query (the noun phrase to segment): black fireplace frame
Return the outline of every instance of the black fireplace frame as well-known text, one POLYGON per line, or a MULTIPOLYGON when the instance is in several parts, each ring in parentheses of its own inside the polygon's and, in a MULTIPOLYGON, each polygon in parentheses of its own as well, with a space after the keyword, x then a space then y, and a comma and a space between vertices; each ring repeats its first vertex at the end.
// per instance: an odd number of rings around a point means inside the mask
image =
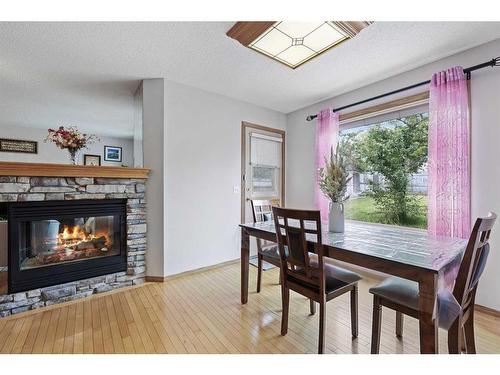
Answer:
POLYGON ((126 240, 127 236, 126 219, 126 199, 108 199, 104 200, 80 200, 25 202, 17 202, 8 204, 8 231, 9 235, 8 246, 8 287, 9 293, 14 293, 66 283, 83 279, 95 277, 127 270, 127 249, 126 240), (20 270, 19 253, 18 245, 19 243, 18 222, 29 220, 47 220, 55 217, 68 218, 83 216, 102 216, 105 215, 113 215, 119 217, 120 231, 119 254, 100 258, 91 258, 79 261, 58 264, 25 270, 20 270))

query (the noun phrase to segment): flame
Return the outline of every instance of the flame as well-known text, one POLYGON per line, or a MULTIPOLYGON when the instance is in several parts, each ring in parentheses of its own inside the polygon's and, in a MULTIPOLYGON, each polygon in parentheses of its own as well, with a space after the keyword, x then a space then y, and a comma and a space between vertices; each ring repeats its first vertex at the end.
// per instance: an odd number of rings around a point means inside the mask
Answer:
POLYGON ((65 224, 62 232, 58 234, 57 239, 57 244, 62 245, 75 246, 82 242, 86 241, 90 241, 104 236, 106 240, 106 244, 110 242, 109 236, 107 232, 96 232, 95 234, 87 233, 78 225, 71 227, 65 224))
POLYGON ((80 236, 80 228, 79 226, 75 226, 73 229, 73 233, 72 237, 75 238, 79 238, 80 236))

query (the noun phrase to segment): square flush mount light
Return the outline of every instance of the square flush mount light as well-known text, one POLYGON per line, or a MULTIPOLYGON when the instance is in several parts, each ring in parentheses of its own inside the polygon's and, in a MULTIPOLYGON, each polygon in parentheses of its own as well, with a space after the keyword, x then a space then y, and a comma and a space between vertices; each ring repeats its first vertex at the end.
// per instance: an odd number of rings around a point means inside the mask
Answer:
POLYGON ((355 36, 364 28, 373 23, 368 21, 343 22, 335 21, 303 22, 270 21, 268 22, 238 22, 226 33, 230 37, 237 40, 244 45, 254 50, 270 57, 294 69, 313 58, 323 53, 346 40, 355 36))

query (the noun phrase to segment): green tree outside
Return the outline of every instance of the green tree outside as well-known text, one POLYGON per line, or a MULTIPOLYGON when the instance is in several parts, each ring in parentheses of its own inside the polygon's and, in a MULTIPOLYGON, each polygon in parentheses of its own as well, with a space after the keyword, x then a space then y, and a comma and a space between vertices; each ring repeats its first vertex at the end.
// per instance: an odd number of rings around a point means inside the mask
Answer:
POLYGON ((370 173, 383 177, 383 183, 371 180, 366 196, 372 199, 375 208, 378 212, 377 219, 385 223, 416 226, 422 226, 422 216, 426 217, 424 197, 416 195, 409 191, 408 186, 411 175, 419 172, 427 161, 428 113, 423 113, 409 116, 376 125, 365 131, 357 133, 347 133, 342 136, 339 148, 346 161, 347 169, 354 173, 370 173))

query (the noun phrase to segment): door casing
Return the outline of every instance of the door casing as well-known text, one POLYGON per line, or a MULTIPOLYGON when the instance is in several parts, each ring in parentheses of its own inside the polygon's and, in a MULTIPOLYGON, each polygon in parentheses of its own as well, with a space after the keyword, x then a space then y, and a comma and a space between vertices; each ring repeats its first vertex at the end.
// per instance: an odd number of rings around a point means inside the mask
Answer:
POLYGON ((240 222, 245 223, 245 207, 246 185, 245 177, 246 169, 246 132, 248 128, 274 133, 279 134, 282 138, 282 144, 281 161, 282 159, 281 166, 281 204, 284 205, 285 199, 285 159, 286 139, 285 137, 286 133, 284 130, 278 129, 243 121, 241 128, 241 173, 240 182, 241 186, 240 190, 241 194, 241 211, 240 222))

